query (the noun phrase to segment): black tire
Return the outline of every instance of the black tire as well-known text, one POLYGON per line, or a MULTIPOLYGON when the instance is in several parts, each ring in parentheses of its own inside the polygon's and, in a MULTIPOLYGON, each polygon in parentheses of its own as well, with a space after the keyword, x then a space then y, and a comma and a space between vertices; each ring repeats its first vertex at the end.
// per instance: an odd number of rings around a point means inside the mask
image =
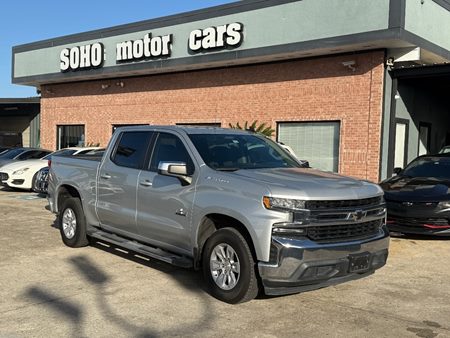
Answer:
MULTIPOLYGON (((254 259, 248 243, 239 231, 233 228, 224 228, 217 231, 207 240, 203 249, 202 260, 203 274, 207 285, 212 295, 220 300, 231 304, 242 303, 251 300, 257 296, 259 289, 255 260, 254 259), (215 249, 225 248, 227 251, 230 246, 233 257, 237 257, 237 261, 239 268, 239 273, 235 272, 236 267, 228 261, 228 266, 215 269, 212 267, 222 263, 214 259, 221 258, 215 254, 215 249), (228 279, 228 283, 219 283, 225 281, 227 275, 234 275, 234 282, 228 279), (218 263, 210 263, 213 261, 218 263), (222 288, 219 284, 223 284, 222 288)), ((231 262, 237 262, 233 258, 231 262)))
POLYGON ((81 201, 77 198, 70 197, 63 201, 59 216, 59 227, 62 239, 65 245, 72 247, 80 247, 87 246, 89 243, 86 232, 86 222, 84 214, 81 203, 81 201))
POLYGON ((33 176, 31 184, 31 191, 38 193, 39 193, 39 190, 38 190, 36 185, 37 177, 38 172, 36 172, 33 176))

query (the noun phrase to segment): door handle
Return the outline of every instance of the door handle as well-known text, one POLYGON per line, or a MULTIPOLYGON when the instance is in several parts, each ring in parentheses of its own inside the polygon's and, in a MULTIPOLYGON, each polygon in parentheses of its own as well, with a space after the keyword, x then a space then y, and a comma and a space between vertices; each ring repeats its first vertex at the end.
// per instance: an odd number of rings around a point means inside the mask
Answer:
POLYGON ((184 209, 182 208, 180 209, 179 209, 174 213, 177 215, 182 216, 186 216, 186 213, 184 209))
POLYGON ((105 179, 110 179, 112 176, 108 174, 102 174, 101 176, 100 174, 100 178, 105 179))
POLYGON ((145 181, 140 181, 139 184, 145 187, 150 187, 152 186, 152 182, 151 182, 148 180, 143 180, 145 181))

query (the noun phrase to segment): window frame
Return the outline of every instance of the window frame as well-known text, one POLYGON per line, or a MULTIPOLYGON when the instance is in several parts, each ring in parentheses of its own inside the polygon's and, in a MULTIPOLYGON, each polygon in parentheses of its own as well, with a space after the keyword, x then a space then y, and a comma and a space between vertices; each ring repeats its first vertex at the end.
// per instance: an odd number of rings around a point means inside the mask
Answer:
MULTIPOLYGON (((341 156, 342 134, 342 124, 343 126, 342 120, 338 119, 333 119, 331 120, 317 120, 283 121, 276 121, 276 142, 281 144, 280 137, 280 129, 281 125, 286 124, 284 125, 291 124, 311 124, 315 123, 316 124, 337 123, 338 127, 338 144, 336 158, 337 158, 336 173, 340 173, 341 165, 341 156)), ((307 161, 311 164, 311 159, 305 158, 300 158, 299 156, 298 161, 307 161)), ((296 153, 296 157, 300 155, 296 153)), ((324 170, 323 168, 318 170, 324 170)))
POLYGON ((116 142, 112 151, 109 157, 110 161, 119 167, 140 170, 144 170, 148 161, 150 154, 150 150, 154 145, 156 132, 152 130, 135 130, 131 131, 124 131, 120 132, 120 134, 117 138, 116 142), (150 137, 146 148, 144 156, 140 164, 140 167, 136 168, 131 166, 125 166, 116 162, 113 158, 116 156, 119 145, 125 133, 129 134, 134 133, 149 133, 150 137))
POLYGON ((400 124, 405 125, 405 136, 403 148, 403 166, 400 168, 404 168, 407 166, 408 162, 409 140, 409 133, 410 123, 409 119, 399 118, 395 118, 394 125, 394 137, 393 160, 394 167, 395 169, 396 155, 397 135, 397 125, 400 124))
MULTIPOLYGON (((149 153, 148 160, 146 160, 146 163, 143 169, 144 170, 149 172, 158 173, 158 169, 154 170, 151 167, 152 163, 155 153, 157 142, 161 134, 166 134, 171 135, 174 137, 178 138, 179 140, 183 145, 190 160, 191 161, 193 170, 192 173, 188 173, 188 176, 193 176, 197 170, 196 166, 195 161, 189 150, 188 146, 181 136, 175 133, 173 133, 169 131, 155 131, 155 134, 152 145, 149 149, 149 153)), ((185 164, 188 166, 188 163, 185 164)))
POLYGON ((58 150, 70 147, 71 146, 65 146, 63 147, 60 141, 61 136, 60 133, 60 127, 83 127, 83 134, 81 135, 84 135, 84 142, 83 147, 86 142, 86 125, 84 124, 61 124, 56 125, 56 146, 57 150, 58 150))

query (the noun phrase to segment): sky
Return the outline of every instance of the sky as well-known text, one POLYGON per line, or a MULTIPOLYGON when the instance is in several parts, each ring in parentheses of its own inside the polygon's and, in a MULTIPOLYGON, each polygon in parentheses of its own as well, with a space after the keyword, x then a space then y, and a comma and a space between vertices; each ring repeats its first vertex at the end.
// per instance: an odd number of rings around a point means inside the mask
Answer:
POLYGON ((35 87, 16 85, 11 84, 11 61, 12 47, 14 46, 67 35, 155 18, 218 5, 232 2, 236 0, 135 0, 131 1, 103 0, 81 0, 65 2, 46 0, 35 1, 31 0, 7 0, 2 3, 0 18, 0 98, 20 98, 36 96, 36 91, 35 87))

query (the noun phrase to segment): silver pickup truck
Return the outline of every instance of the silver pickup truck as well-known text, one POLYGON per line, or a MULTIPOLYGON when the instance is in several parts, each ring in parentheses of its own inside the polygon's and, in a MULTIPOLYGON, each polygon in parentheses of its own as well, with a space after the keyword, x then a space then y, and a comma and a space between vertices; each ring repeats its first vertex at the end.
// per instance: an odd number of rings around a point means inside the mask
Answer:
POLYGON ((49 203, 52 211, 59 215, 59 226, 63 242, 70 247, 87 246, 91 238, 104 241, 178 266, 203 270, 205 280, 212 294, 219 299, 229 303, 238 303, 253 299, 261 288, 269 295, 280 295, 310 290, 367 276, 385 264, 388 256, 389 235, 385 225, 386 210, 382 191, 378 185, 306 167, 272 140, 254 133, 229 129, 161 126, 124 127, 115 132, 102 158, 83 158, 53 157, 49 177, 49 203))

